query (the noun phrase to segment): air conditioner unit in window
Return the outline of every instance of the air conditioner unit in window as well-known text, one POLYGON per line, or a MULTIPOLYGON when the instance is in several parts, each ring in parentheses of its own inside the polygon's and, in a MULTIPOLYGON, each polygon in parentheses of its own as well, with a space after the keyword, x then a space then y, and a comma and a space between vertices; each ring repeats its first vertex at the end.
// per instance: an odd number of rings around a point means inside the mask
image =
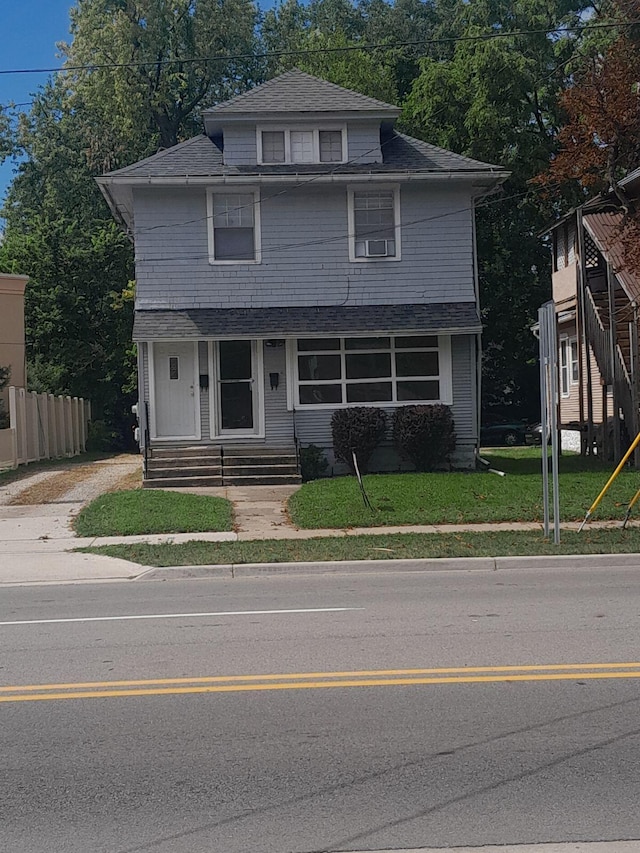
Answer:
POLYGON ((386 257, 390 254, 389 249, 389 241, 385 240, 367 240, 365 243, 365 257, 386 257))

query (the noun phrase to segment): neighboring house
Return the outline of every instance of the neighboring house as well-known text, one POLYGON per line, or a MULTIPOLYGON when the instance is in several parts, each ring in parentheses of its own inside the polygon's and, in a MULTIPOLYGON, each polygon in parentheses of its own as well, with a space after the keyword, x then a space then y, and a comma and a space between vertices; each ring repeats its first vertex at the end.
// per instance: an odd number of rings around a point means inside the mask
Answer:
MULTIPOLYGON (((621 423, 631 439, 638 433, 638 302, 640 298, 640 278, 625 266, 620 230, 624 215, 616 195, 609 193, 592 200, 563 218, 551 229, 553 260, 552 287, 557 319, 559 376, 559 419, 562 427, 582 430, 584 452, 591 453, 595 444, 610 444, 606 451, 620 457, 621 423), (604 422, 609 422, 609 429, 601 429, 604 422)), ((620 186, 631 199, 640 195, 640 168, 621 181, 620 186)))
POLYGON ((0 397, 6 405, 8 398, 8 385, 26 387, 25 325, 24 316, 24 292, 28 280, 27 276, 0 273, 0 367, 10 369, 9 381, 6 388, 0 392, 0 397))
MULTIPOLYGON (((135 240, 137 285, 134 336, 139 352, 141 434, 151 480, 168 476, 175 484, 195 475, 202 482, 281 482, 297 476, 296 449, 312 444, 324 448, 333 464, 330 419, 336 408, 361 405, 393 408, 410 403, 444 403, 452 407, 458 443, 455 464, 473 467, 478 439, 480 325, 474 243, 474 202, 497 188, 508 174, 500 168, 448 152, 393 130, 400 109, 294 70, 204 112, 204 134, 97 180, 112 210, 135 240)), ((374 457, 374 468, 399 467, 388 451, 374 457)))

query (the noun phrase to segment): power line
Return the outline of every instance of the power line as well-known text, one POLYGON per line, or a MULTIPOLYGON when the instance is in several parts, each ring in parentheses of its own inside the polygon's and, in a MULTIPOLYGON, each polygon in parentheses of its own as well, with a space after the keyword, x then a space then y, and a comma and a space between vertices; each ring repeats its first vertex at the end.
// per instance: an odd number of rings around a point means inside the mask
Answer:
POLYGON ((190 64, 262 59, 375 50, 394 50, 400 48, 450 44, 461 42, 480 42, 504 38, 517 38, 522 36, 563 34, 568 33, 581 33, 591 30, 624 29, 640 24, 640 20, 611 23, 590 23, 575 25, 559 25, 553 28, 509 31, 494 31, 485 34, 443 37, 411 41, 360 44, 335 47, 306 48, 294 50, 236 54, 205 57, 191 57, 133 61, 119 63, 115 62, 19 69, 0 69, 0 75, 42 74, 47 73, 57 74, 81 71, 91 71, 150 66, 154 67, 176 64, 190 64))

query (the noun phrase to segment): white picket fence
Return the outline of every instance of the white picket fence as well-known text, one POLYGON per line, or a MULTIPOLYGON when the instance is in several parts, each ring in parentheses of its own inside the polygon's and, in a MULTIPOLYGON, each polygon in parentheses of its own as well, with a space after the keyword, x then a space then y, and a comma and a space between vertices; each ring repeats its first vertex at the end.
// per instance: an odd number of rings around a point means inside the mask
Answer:
POLYGON ((82 398, 30 392, 23 388, 9 387, 9 407, 10 425, 8 429, 0 430, 0 468, 15 468, 19 465, 44 459, 75 456, 85 451, 89 421, 91 416, 90 403, 82 398))

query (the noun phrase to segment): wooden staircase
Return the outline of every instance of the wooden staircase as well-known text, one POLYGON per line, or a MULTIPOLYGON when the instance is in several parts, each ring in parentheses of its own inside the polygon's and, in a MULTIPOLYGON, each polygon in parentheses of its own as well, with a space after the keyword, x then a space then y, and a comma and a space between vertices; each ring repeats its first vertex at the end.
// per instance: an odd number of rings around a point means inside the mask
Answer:
POLYGON ((301 482, 295 446, 275 448, 245 446, 229 447, 222 445, 175 445, 150 448, 143 483, 144 488, 181 488, 253 485, 276 485, 295 484, 301 482))

